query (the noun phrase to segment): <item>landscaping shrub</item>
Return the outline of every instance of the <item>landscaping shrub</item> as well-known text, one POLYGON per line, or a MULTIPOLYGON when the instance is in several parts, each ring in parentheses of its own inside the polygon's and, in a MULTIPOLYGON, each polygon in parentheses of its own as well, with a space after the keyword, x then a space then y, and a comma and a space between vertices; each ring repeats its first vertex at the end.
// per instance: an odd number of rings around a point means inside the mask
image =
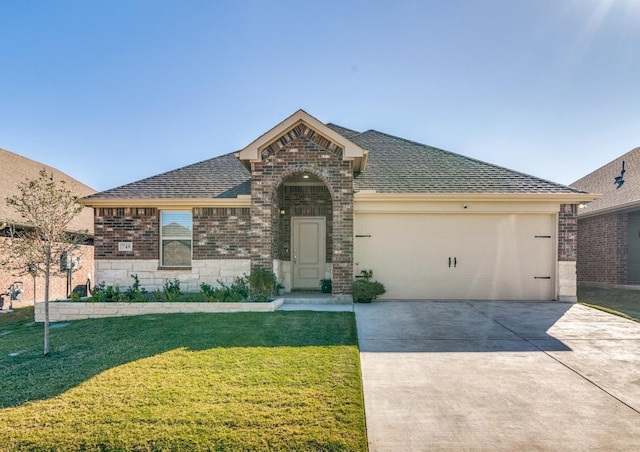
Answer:
POLYGON ((223 280, 217 280, 217 286, 213 286, 204 282, 200 284, 200 292, 189 294, 182 293, 179 279, 165 280, 162 289, 157 289, 153 292, 149 292, 140 286, 138 275, 130 275, 135 282, 123 292, 118 285, 108 286, 103 282, 96 285, 93 290, 92 295, 87 301, 104 302, 111 301, 140 302, 150 301, 163 302, 236 302, 250 301, 263 302, 270 301, 277 286, 276 276, 271 272, 258 267, 251 271, 250 276, 237 277, 229 286, 223 280))
POLYGON ((146 289, 140 287, 139 279, 137 274, 131 276, 134 280, 134 284, 125 291, 126 301, 143 302, 148 300, 148 295, 146 289))
POLYGON ((371 281, 373 274, 373 270, 361 270, 361 278, 353 282, 352 289, 353 297, 355 301, 365 302, 369 302, 375 299, 380 295, 384 294, 386 290, 383 284, 377 281, 371 281))
POLYGON ((104 282, 96 285, 92 292, 92 296, 93 300, 100 302, 111 301, 117 302, 118 301, 126 301, 126 295, 121 292, 118 285, 112 286, 106 286, 104 282))
POLYGON ((171 281, 166 279, 163 285, 163 289, 164 301, 176 301, 180 298, 181 294, 180 285, 180 281, 177 279, 171 281))
POLYGON ((200 287, 201 289, 200 294, 204 301, 219 302, 239 302, 247 300, 249 292, 245 277, 240 277, 235 279, 231 286, 227 286, 222 280, 217 280, 218 287, 213 287, 205 283, 201 283, 200 287))
POLYGON ((274 274, 270 271, 265 270, 259 267, 256 267, 252 269, 248 278, 249 290, 249 298, 253 301, 269 301, 273 295, 277 285, 277 280, 274 274))

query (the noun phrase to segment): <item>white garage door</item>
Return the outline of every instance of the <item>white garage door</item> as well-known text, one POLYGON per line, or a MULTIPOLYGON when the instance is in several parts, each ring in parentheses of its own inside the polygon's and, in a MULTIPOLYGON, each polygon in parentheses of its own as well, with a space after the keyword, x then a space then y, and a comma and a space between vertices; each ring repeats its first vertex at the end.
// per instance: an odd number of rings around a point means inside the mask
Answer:
POLYGON ((554 216, 547 214, 524 214, 500 215, 482 214, 459 215, 425 214, 362 214, 355 217, 355 260, 358 269, 373 269, 375 278, 384 283, 387 290, 386 299, 464 299, 487 300, 552 300, 555 292, 555 233, 554 216))

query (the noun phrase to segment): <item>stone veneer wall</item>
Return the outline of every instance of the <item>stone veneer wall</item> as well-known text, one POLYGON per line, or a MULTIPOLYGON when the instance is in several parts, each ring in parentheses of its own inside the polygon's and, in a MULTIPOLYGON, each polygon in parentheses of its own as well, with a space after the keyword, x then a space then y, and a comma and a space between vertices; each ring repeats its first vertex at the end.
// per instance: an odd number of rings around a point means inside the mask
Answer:
MULTIPOLYGON (((136 302, 131 303, 123 302, 55 302, 49 304, 49 318, 51 322, 67 321, 94 318, 118 317, 151 314, 200 313, 257 312, 273 312, 282 306, 284 300, 280 298, 270 302, 209 303, 205 302, 146 302, 142 303, 136 302)), ((36 303, 35 308, 35 322, 44 322, 44 303, 36 303)))
POLYGON ((577 301, 577 281, 576 272, 577 250, 578 237, 577 204, 561 204, 558 219, 558 284, 558 301, 569 301, 573 302, 577 301))
POLYGON ((627 249, 628 213, 612 213, 609 214, 579 219, 578 236, 578 246, 577 263, 578 283, 585 284, 627 284, 627 249))
POLYGON ((251 214, 252 264, 272 271, 275 254, 277 236, 273 231, 280 223, 278 207, 278 187, 288 177, 299 172, 307 172, 318 176, 326 185, 332 197, 333 231, 333 247, 332 252, 333 272, 332 276, 334 294, 350 294, 353 275, 353 174, 351 162, 342 160, 343 150, 317 134, 301 123, 262 152, 262 162, 251 162, 251 187, 252 199, 251 214))
POLYGON ((96 260, 96 283, 105 282, 109 285, 119 285, 121 289, 131 286, 134 282, 132 276, 137 274, 141 286, 149 291, 161 289, 165 281, 176 279, 180 280, 182 292, 200 292, 200 284, 204 282, 214 286, 219 279, 228 284, 232 283, 235 278, 250 273, 251 266, 249 259, 222 259, 194 260, 190 269, 158 269, 158 259, 148 260, 128 260, 116 259, 114 260, 96 260))

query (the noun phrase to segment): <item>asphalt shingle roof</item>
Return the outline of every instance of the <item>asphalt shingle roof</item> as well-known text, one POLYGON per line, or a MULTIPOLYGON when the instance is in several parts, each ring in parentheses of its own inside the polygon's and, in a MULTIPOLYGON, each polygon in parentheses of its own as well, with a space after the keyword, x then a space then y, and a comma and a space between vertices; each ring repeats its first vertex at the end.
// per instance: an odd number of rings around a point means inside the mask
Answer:
POLYGON ((87 197, 86 200, 97 199, 163 199, 172 198, 181 199, 197 198, 201 199, 214 198, 234 198, 240 195, 250 195, 250 177, 249 173, 239 160, 232 153, 190 165, 115 188, 87 197))
MULTIPOLYGON (((327 125, 334 130, 369 152, 366 169, 355 176, 355 190, 374 190, 380 193, 488 193, 496 194, 555 193, 559 194, 584 193, 580 190, 426 145, 372 130, 363 133, 333 124, 327 125)), ((239 195, 250 195, 250 174, 233 153, 221 156, 89 196, 88 200, 99 199, 234 198, 239 195)))
POLYGON ((551 193, 582 193, 580 190, 573 188, 440 149, 372 130, 356 135, 352 135, 350 139, 361 147, 370 151, 365 171, 355 177, 355 190, 375 190, 379 193, 485 193, 490 194, 551 193))
MULTIPOLYGON (((6 198, 19 195, 18 184, 28 180, 37 179, 41 170, 45 169, 48 174, 52 174, 55 180, 64 180, 67 187, 76 197, 83 197, 95 193, 95 190, 53 167, 44 164, 27 158, 4 149, 0 148, 0 168, 2 168, 2 177, 0 177, 0 224, 6 222, 12 224, 21 225, 23 220, 13 207, 7 205, 6 198)), ((92 234, 94 229, 93 218, 93 209, 85 208, 77 217, 73 219, 69 226, 69 231, 78 231, 87 230, 92 234)))
POLYGON ((572 187, 594 193, 602 194, 602 197, 587 204, 585 209, 580 209, 579 215, 589 215, 604 211, 621 210, 640 206, 640 146, 610 162, 586 176, 571 184, 572 187), (624 183, 618 189, 614 179, 620 175, 623 160, 625 164, 624 183))

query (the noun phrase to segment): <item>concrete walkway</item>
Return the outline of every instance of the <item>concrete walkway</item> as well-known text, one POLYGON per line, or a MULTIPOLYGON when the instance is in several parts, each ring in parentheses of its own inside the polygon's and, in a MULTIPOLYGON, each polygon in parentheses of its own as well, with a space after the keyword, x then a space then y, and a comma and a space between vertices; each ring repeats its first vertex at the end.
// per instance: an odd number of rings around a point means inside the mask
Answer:
POLYGON ((498 450, 591 451, 640 450, 640 324, 579 305, 561 303, 513 302, 385 302, 354 305, 359 334, 368 438, 371 451, 498 450))

